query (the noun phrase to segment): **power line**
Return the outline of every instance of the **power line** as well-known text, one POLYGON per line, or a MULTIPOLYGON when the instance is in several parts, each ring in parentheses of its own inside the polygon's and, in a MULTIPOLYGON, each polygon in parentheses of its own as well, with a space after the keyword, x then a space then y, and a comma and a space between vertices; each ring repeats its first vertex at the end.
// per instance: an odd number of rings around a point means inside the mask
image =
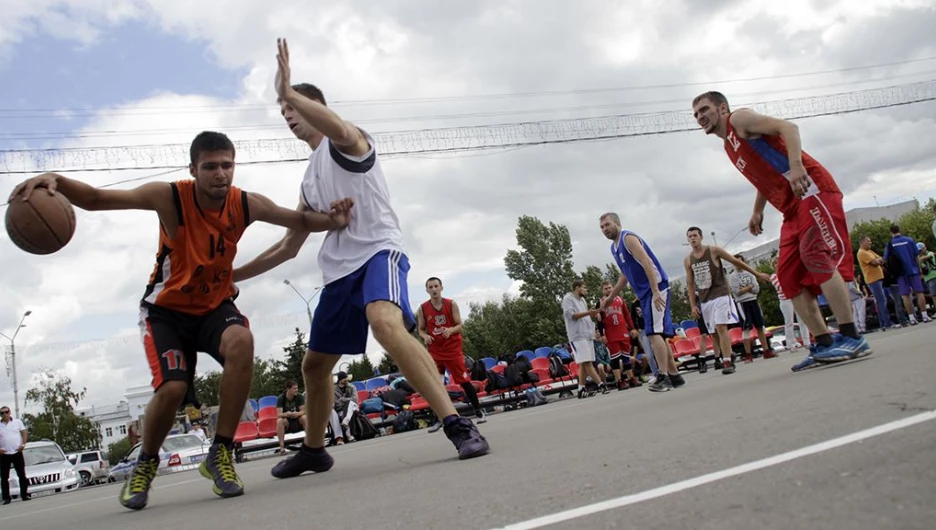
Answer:
MULTIPOLYGON (((633 101, 593 105, 556 107, 552 108, 516 109, 479 112, 438 114, 434 115, 376 118, 352 119, 358 125, 404 122, 453 120, 538 114, 544 114, 629 108, 673 104, 685 104, 686 98, 682 98, 641 101, 633 101)), ((9 141, 24 141, 105 138, 117 135, 124 137, 141 135, 154 136, 186 133, 192 129, 166 129, 94 130, 48 132, 0 132, 0 142, 9 141)), ((845 82, 798 87, 791 89, 777 89, 746 93, 731 94, 733 99, 823 89, 880 82, 882 79, 864 79, 845 82)), ((247 131, 280 130, 284 128, 282 121, 276 123, 225 127, 225 131, 247 131)), ((902 78, 936 74, 935 70, 890 76, 885 81, 892 81, 902 78)))
MULTIPOLYGON (((410 98, 361 99, 335 100, 329 106, 359 106, 413 104, 462 101, 578 95, 644 90, 653 90, 710 85, 721 85, 734 83, 788 79, 858 71, 920 63, 936 60, 936 56, 922 58, 816 71, 752 77, 705 81, 611 87, 520 92, 410 98)), ((126 110, 159 110, 161 115, 165 110, 182 109, 201 111, 216 109, 212 112, 227 110, 243 111, 248 109, 265 110, 277 108, 274 104, 214 104, 216 105, 178 106, 180 105, 134 107, 126 110)), ((106 115, 107 111, 115 115, 126 115, 119 109, 87 108, 75 107, 71 108, 0 108, 0 113, 24 113, 28 112, 43 113, 71 113, 70 117, 83 116, 75 113, 88 112, 95 116, 106 115)), ((0 119, 7 119, 4 115, 0 119)))
MULTIPOLYGON (((551 144, 609 140, 699 130, 689 110, 619 115, 546 121, 454 127, 374 134, 384 159, 411 155, 444 154, 551 144)), ((176 169, 179 164, 170 161, 186 160, 189 144, 168 144, 163 145, 6 151, 0 159, 0 175, 36 173, 38 168, 58 167, 54 172, 149 170, 176 169)), ((797 119, 842 114, 907 105, 936 100, 936 79, 925 82, 852 92, 766 102, 753 105, 754 110, 786 119, 797 119)), ((274 164, 305 161, 308 157, 308 145, 296 139, 236 141, 235 145, 241 160, 238 165, 274 164)))

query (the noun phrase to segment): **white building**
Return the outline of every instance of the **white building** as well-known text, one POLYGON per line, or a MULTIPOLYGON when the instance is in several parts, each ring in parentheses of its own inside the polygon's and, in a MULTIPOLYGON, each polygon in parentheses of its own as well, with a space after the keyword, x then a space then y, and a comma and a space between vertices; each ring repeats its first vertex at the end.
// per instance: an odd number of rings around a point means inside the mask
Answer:
POLYGON ((98 426, 101 436, 98 447, 102 451, 106 452, 110 445, 126 437, 128 426, 131 421, 131 417, 128 411, 128 405, 126 401, 121 401, 118 405, 94 406, 85 409, 75 410, 77 414, 88 418, 98 426))
POLYGON ((129 388, 126 392, 125 396, 128 404, 128 413, 133 421, 138 421, 144 413, 149 401, 153 395, 153 389, 151 385, 129 388))

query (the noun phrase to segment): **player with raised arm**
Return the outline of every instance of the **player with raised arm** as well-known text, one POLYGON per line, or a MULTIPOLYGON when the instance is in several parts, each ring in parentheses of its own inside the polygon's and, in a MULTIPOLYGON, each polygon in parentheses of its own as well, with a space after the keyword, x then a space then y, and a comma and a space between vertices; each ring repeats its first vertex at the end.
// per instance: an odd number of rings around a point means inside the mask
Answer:
POLYGON ((649 384, 648 389, 655 392, 665 392, 686 383, 679 373, 674 358, 664 338, 674 337, 675 331, 672 322, 669 283, 668 277, 652 250, 637 234, 623 229, 618 214, 609 211, 600 217, 600 228, 605 236, 612 241, 610 250, 620 270, 620 277, 609 294, 602 301, 600 310, 606 310, 613 299, 630 283, 639 300, 645 324, 645 332, 651 344, 652 353, 656 360, 659 372, 654 380, 649 384))
POLYGON ((245 487, 234 469, 232 448, 234 433, 248 397, 254 362, 253 339, 247 318, 239 312, 233 301, 238 293, 231 278, 238 242, 251 222, 262 221, 295 230, 322 232, 347 225, 353 200, 340 199, 321 212, 299 212, 278 206, 264 196, 242 190, 232 185, 235 166, 235 146, 224 134, 203 131, 191 142, 189 171, 193 179, 150 183, 128 190, 105 190, 49 172, 19 184, 9 198, 27 200, 39 188, 65 196, 74 206, 91 211, 114 210, 146 210, 156 212, 159 222, 159 242, 155 265, 140 303, 140 327, 147 360, 151 370, 154 392, 144 415, 143 444, 138 461, 118 494, 120 503, 130 509, 145 508, 150 487, 157 473, 161 445, 172 426, 196 368, 197 352, 205 352, 223 366, 216 434, 199 472, 214 483, 213 491, 222 498, 242 495, 245 487))
POLYGON ((792 368, 795 372, 808 367, 815 362, 837 362, 871 354, 872 350, 866 339, 860 335, 855 324, 847 282, 854 280, 853 256, 842 201, 842 194, 831 174, 822 165, 803 150, 798 127, 792 122, 760 114, 748 109, 730 110, 727 98, 719 92, 711 91, 697 96, 692 102, 695 119, 705 132, 723 139, 725 151, 734 165, 757 189, 753 213, 749 223, 749 231, 756 236, 762 233, 763 211, 768 201, 783 214, 780 238, 777 277, 785 295, 793 300, 796 310, 817 342, 805 359, 792 368), (818 294, 824 294, 838 323, 840 333, 831 335, 816 303, 818 294))
POLYGON ((735 369, 731 355, 731 341, 728 331, 728 325, 739 322, 735 304, 731 297, 721 260, 727 261, 737 268, 748 272, 765 281, 769 281, 770 276, 760 272, 730 254, 722 248, 714 245, 702 245, 703 236, 700 227, 690 227, 687 231, 687 237, 691 250, 684 260, 687 282, 687 289, 693 317, 697 318, 701 314, 710 334, 714 334, 723 356, 727 353, 728 357, 722 360, 722 374, 734 373, 735 369))
MULTIPOLYGON (((462 459, 485 455, 490 446, 470 419, 459 417, 439 376, 433 359, 412 333, 417 323, 409 303, 406 277, 410 267, 398 218, 392 206, 383 169, 373 137, 328 109, 322 90, 310 84, 290 84, 289 50, 285 40, 279 38, 275 84, 282 115, 293 134, 313 149, 300 188, 300 210, 323 211, 337 197, 349 196, 355 200, 355 211, 346 227, 328 231, 317 256, 324 284, 313 318, 307 350, 302 365, 306 391, 307 428, 304 443, 296 454, 279 462, 270 472, 277 478, 295 477, 306 471, 325 472, 335 463, 324 447, 324 438, 334 399, 332 370, 342 355, 364 355, 369 328, 415 389, 427 400, 462 459)), ((235 281, 243 281, 270 270, 295 257, 309 234, 304 230, 289 229, 282 240, 234 272, 235 281)))

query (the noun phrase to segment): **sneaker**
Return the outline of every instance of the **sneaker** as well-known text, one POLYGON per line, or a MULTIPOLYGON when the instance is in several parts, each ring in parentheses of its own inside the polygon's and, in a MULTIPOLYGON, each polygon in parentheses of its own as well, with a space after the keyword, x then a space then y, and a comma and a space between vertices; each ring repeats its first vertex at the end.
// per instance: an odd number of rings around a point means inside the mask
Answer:
POLYGON ((654 381, 649 384, 648 389, 652 392, 666 392, 674 389, 672 384, 667 376, 660 373, 654 380, 654 381))
POLYGON ((157 473, 159 462, 158 457, 152 459, 140 460, 135 465, 133 470, 124 483, 119 496, 120 503, 125 507, 130 509, 139 510, 145 507, 148 501, 148 492, 157 473))
POLYGON ((722 364, 722 369, 721 373, 724 375, 732 374, 735 373, 735 368, 733 362, 729 361, 724 361, 722 364))
POLYGON ((443 425, 441 420, 437 420, 431 425, 430 425, 427 431, 429 433, 434 433, 441 429, 443 425))
POLYGON ((752 363, 754 362, 753 355, 749 353, 742 355, 743 362, 746 363, 752 363))
POLYGON ((240 496, 244 493, 244 486, 234 469, 233 456, 231 451, 227 446, 219 444, 213 444, 210 448, 205 460, 201 463, 199 470, 202 476, 214 482, 213 489, 214 493, 224 498, 240 496))
POLYGON ((703 373, 707 373, 707 360, 703 359, 700 359, 698 365, 698 373, 702 374, 703 373))
POLYGON ((715 360, 714 364, 714 368, 715 370, 719 370, 723 368, 723 362, 721 357, 716 357, 715 360))
POLYGON ((803 360, 791 367, 791 371, 797 372, 820 366, 821 363, 817 362, 813 357, 812 354, 806 356, 803 360))
POLYGON ((583 399, 587 397, 589 397, 589 393, 585 387, 580 387, 577 394, 578 399, 583 399))
POLYGON ((622 391, 627 389, 631 386, 628 383, 628 381, 622 378, 622 379, 618 381, 617 388, 618 391, 622 391))
POLYGON ((865 338, 861 337, 857 339, 834 333, 833 338, 834 341, 832 346, 827 348, 817 347, 812 356, 817 362, 836 362, 853 359, 870 355, 873 351, 865 338))
POLYGON ((599 391, 603 394, 607 394, 611 391, 610 390, 605 383, 602 383, 598 385, 598 391, 599 391))
POLYGON ((334 463, 333 459, 324 448, 317 450, 310 449, 303 443, 295 455, 282 460, 271 469, 272 476, 279 478, 290 478, 298 476, 307 471, 318 473, 322 473, 331 469, 334 463))
POLYGON ((480 434, 476 426, 467 418, 459 417, 443 428, 446 435, 452 442, 458 451, 459 459, 466 459, 481 456, 489 452, 489 445, 484 436, 480 434))
POLYGON ((764 359, 769 359, 778 357, 779 355, 771 349, 764 351, 763 356, 764 359))
POLYGON ((685 380, 681 374, 677 374, 673 375, 669 375, 669 379, 673 387, 676 388, 685 384, 685 380))
POLYGON ((484 411, 483 409, 476 411, 475 415, 477 424, 482 424, 487 422, 487 415, 484 411))
POLYGON ((921 322, 926 323, 932 322, 934 320, 927 315, 925 313, 922 317, 921 322))
POLYGON ((638 387, 642 386, 643 383, 636 378, 631 378, 631 379, 627 381, 628 386, 631 387, 638 387))

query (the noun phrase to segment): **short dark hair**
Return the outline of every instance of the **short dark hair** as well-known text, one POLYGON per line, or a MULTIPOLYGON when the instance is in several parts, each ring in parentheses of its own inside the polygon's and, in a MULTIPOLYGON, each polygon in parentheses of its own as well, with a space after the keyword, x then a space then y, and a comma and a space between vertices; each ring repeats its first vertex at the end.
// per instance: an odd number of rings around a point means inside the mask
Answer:
POLYGON ((703 99, 708 99, 717 106, 724 104, 728 105, 728 101, 725 95, 720 92, 716 91, 708 91, 696 96, 693 100, 692 105, 694 106, 703 99))
POLYGON ((739 253, 739 254, 734 255, 733 257, 745 263, 747 263, 746 260, 743 255, 739 253))
POLYGON ((700 236, 703 236, 702 229, 696 226, 692 226, 687 229, 687 235, 691 232, 695 231, 696 233, 697 231, 700 236))
POLYGON ((323 105, 327 106, 326 100, 324 94, 321 89, 310 83, 301 83, 292 85, 292 88, 302 95, 310 99, 319 101, 323 105))
POLYGON ((615 284, 611 281, 609 280, 605 280, 602 282, 602 286, 607 285, 611 285, 615 284))
POLYGON ((442 282, 440 278, 436 277, 431 277, 426 280, 425 284, 427 287, 429 282, 434 280, 439 282, 440 286, 442 285, 442 282))
POLYGON ((285 389, 286 388, 288 390, 295 386, 298 386, 297 382, 293 380, 287 380, 285 389))
POLYGON ((229 151, 233 156, 236 152, 233 142, 223 133, 211 131, 203 131, 196 136, 193 140, 190 147, 190 159, 192 165, 196 165, 198 161, 200 154, 207 152, 229 151))
POLYGON ((900 229, 899 225, 895 224, 892 224, 889 229, 891 234, 896 234, 900 233, 900 229))
POLYGON ((585 281, 581 279, 575 279, 572 283, 572 289, 573 291, 580 287, 585 285, 585 281))

